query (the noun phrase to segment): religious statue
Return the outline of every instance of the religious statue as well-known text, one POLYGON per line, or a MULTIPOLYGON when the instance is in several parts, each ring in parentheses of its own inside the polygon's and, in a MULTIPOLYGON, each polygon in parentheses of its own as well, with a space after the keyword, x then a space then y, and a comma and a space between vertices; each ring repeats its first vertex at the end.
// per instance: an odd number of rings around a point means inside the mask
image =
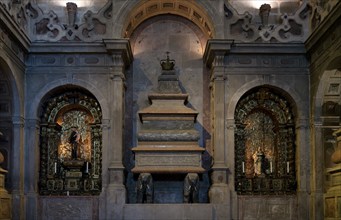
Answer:
POLYGON ((254 171, 255 175, 260 175, 264 174, 264 157, 265 157, 263 152, 260 147, 259 147, 257 151, 255 152, 253 156, 254 160, 254 171))
POLYGON ((74 159, 78 159, 79 157, 78 150, 79 152, 80 138, 80 134, 77 127, 76 126, 72 126, 71 129, 72 131, 69 138, 69 142, 71 146, 71 158, 74 159))

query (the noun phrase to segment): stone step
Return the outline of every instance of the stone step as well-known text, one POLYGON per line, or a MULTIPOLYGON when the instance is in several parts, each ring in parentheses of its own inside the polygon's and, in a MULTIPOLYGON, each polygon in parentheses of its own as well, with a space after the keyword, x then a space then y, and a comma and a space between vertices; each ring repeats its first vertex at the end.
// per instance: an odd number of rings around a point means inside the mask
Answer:
POLYGON ((220 219, 219 217, 224 211, 224 216, 227 216, 227 207, 223 207, 222 205, 204 204, 125 204, 123 210, 123 219, 126 220, 183 220, 211 220, 220 219))

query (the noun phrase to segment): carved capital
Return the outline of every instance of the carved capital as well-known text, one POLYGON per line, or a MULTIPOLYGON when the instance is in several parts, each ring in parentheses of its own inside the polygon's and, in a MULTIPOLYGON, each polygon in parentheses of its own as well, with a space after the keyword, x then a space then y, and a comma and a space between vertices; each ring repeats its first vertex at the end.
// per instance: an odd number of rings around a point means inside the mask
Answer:
POLYGON ((211 80, 212 82, 217 81, 223 81, 227 79, 227 77, 224 70, 226 68, 222 67, 218 67, 220 68, 215 67, 212 71, 211 76, 211 80))
POLYGON ((310 124, 309 123, 309 119, 305 118, 301 118, 303 119, 298 119, 296 125, 296 129, 308 129, 310 124))
POLYGON ((233 119, 226 119, 225 124, 226 128, 229 129, 234 130, 236 126, 235 124, 235 120, 233 119))
POLYGON ((212 169, 213 171, 211 175, 211 178, 212 184, 227 184, 228 179, 227 177, 228 173, 227 175, 228 168, 226 167, 213 167, 212 169))
POLYGON ((25 121, 24 117, 20 116, 13 116, 12 118, 13 124, 14 126, 23 127, 24 127, 25 121))
POLYGON ((224 66, 224 59, 225 55, 229 52, 234 41, 230 40, 222 40, 212 39, 207 42, 204 54, 204 59, 203 59, 205 63, 208 67, 215 66, 224 66))
POLYGON ((129 40, 125 39, 103 39, 103 42, 105 45, 107 52, 112 55, 113 61, 113 65, 116 66, 129 66, 131 62, 132 64, 133 58, 133 56, 129 40))

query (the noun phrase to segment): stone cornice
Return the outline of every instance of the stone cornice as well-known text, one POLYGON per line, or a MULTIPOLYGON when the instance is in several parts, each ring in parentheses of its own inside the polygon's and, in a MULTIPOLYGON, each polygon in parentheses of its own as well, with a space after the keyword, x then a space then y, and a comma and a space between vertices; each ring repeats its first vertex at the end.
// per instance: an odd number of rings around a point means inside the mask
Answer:
POLYGON ((284 55, 291 54, 305 54, 306 50, 303 43, 234 43, 232 47, 231 46, 230 54, 248 54, 246 55, 255 54, 263 55, 272 54, 277 54, 281 55, 286 54, 284 55))
POLYGON ((84 53, 82 54, 91 53, 107 53, 107 51, 102 42, 95 43, 73 42, 36 42, 31 44, 30 50, 30 54, 71 54, 84 53))
POLYGON ((130 43, 128 39, 103 39, 103 42, 107 51, 111 54, 116 55, 121 55, 122 60, 125 66, 129 66, 132 62, 133 60, 133 56, 130 43))
POLYGON ((208 39, 203 57, 204 62, 207 66, 211 66, 213 61, 215 60, 216 56, 223 56, 229 52, 233 43, 233 40, 213 39, 209 40, 208 39))

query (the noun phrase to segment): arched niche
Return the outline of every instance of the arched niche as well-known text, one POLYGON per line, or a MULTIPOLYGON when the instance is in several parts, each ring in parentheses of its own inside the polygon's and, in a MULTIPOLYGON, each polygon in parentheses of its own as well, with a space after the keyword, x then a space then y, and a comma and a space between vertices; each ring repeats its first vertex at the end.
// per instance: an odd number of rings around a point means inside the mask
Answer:
POLYGON ((291 194, 296 192, 296 177, 295 154, 296 149, 295 142, 295 116, 294 109, 287 97, 277 89, 270 87, 257 87, 244 94, 237 104, 235 112, 235 122, 236 126, 235 135, 235 187, 238 194, 246 195, 259 194, 291 194))
POLYGON ((96 98, 86 91, 80 88, 71 88, 57 90, 48 94, 42 104, 40 110, 40 117, 41 121, 40 128, 40 166, 39 191, 41 195, 98 195, 101 191, 101 169, 102 135, 101 125, 102 121, 102 110, 96 98), (79 140, 75 145, 70 140, 74 135, 73 130, 77 130, 79 140), (72 155, 72 148, 76 149, 76 156, 72 155))

